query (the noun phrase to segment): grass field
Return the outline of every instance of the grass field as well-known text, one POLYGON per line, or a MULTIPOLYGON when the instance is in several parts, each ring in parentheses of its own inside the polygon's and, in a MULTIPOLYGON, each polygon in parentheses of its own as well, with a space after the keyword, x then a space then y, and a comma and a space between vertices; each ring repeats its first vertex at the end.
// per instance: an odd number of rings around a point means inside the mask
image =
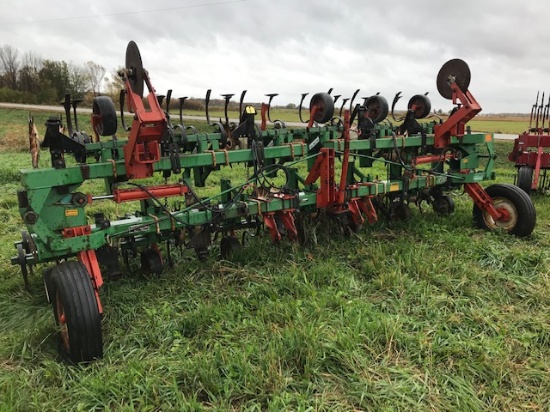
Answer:
MULTIPOLYGON (((448 218, 439 217, 425 206, 422 214, 416 207, 409 222, 378 223, 349 238, 337 237, 327 225, 311 227, 312 244, 305 248, 285 242, 275 247, 266 236, 253 240, 230 261, 220 261, 215 247, 206 263, 199 263, 189 251, 177 255, 181 263, 158 278, 142 279, 136 272, 107 282, 102 293, 105 358, 86 366, 67 366, 57 358, 53 317, 44 295, 38 272, 31 279, 32 293, 24 291, 19 268, 10 266, 8 258, 16 252, 12 245, 23 229, 17 208, 18 168, 31 166, 26 152, 26 112, 0 110, 0 242, 0 341, 0 411, 119 410, 127 411, 242 410, 294 410, 549 411, 550 405, 550 199, 542 193, 532 196, 537 210, 537 225, 531 237, 520 239, 498 232, 486 232, 472 227, 472 203, 466 195, 455 192, 456 212, 448 218)), ((514 167, 505 159, 513 142, 497 142, 497 182, 513 182, 514 167)))

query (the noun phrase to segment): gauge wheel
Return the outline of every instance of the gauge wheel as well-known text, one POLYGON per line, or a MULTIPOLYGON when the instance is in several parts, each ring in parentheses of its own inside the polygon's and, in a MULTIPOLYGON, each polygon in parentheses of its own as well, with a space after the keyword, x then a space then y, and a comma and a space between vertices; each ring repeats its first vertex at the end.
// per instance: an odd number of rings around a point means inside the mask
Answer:
POLYGON ((113 102, 109 96, 98 96, 93 101, 93 114, 94 122, 93 122, 95 130, 100 136, 113 136, 117 131, 117 113, 113 102))
POLYGON ((417 119, 422 119, 428 116, 431 112, 431 103, 428 97, 424 95, 414 95, 409 101, 408 105, 408 109, 414 111, 414 117, 417 119))
POLYGON ((494 184, 485 189, 486 193, 493 199, 493 206, 498 210, 503 211, 504 218, 495 221, 491 215, 474 204, 473 211, 474 223, 479 227, 488 230, 504 229, 509 233, 520 237, 524 237, 530 235, 534 229, 536 222, 536 210, 529 196, 523 190, 516 186, 509 184, 494 184))
POLYGON ((333 116, 334 112, 334 101, 332 97, 327 93, 318 93, 313 95, 310 101, 310 114, 313 110, 315 106, 316 110, 314 115, 313 120, 318 123, 325 123, 330 121, 333 116))
POLYGON ((387 116, 389 111, 388 102, 384 97, 379 95, 375 95, 368 98, 365 102, 365 107, 367 111, 367 116, 371 119, 373 123, 378 123, 383 121, 387 116))
POLYGON ((237 237, 233 236, 226 236, 221 239, 220 248, 220 253, 221 259, 226 260, 230 259, 234 253, 239 251, 243 248, 237 237))
POLYGON ((141 270, 143 275, 146 276, 153 274, 160 275, 163 271, 164 267, 161 255, 159 251, 155 248, 151 247, 141 252, 140 256, 141 270))
POLYGON ((412 213, 410 207, 407 203, 401 202, 399 202, 393 205, 393 216, 398 220, 403 221, 407 221, 412 217, 412 213))
POLYGON ((58 264, 51 271, 50 284, 52 305, 55 319, 58 329, 59 352, 63 359, 74 363, 89 362, 103 356, 103 347, 101 325, 101 317, 91 280, 86 267, 79 261, 69 261, 58 264))
POLYGON ((455 208, 455 204, 453 198, 448 195, 441 195, 434 199, 432 206, 435 213, 440 216, 448 216, 454 213, 455 208))

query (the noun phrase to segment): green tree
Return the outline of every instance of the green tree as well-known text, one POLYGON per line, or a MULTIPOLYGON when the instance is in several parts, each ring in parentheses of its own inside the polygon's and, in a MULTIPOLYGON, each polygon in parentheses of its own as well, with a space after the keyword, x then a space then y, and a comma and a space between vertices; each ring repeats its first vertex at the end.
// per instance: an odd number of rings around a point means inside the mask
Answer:
POLYGON ((67 63, 63 61, 44 60, 42 69, 41 69, 39 74, 41 82, 43 82, 55 90, 55 99, 60 101, 66 93, 70 91, 71 87, 69 67, 67 63))

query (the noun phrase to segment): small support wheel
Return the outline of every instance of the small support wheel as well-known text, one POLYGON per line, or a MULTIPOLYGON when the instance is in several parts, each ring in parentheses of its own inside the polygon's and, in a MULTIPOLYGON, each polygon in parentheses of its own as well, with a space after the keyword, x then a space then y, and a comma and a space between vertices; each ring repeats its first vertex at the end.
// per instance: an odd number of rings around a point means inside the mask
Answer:
POLYGON ((109 96, 99 96, 93 99, 93 126, 98 135, 103 136, 113 136, 117 131, 117 113, 113 102, 109 96))
POLYGON ((221 239, 220 248, 220 257, 224 260, 228 260, 236 252, 241 251, 242 247, 237 237, 233 236, 226 236, 221 239))
POLYGON ((517 181, 517 186, 529 195, 531 194, 533 177, 533 168, 529 166, 522 166, 518 168, 517 181))
POLYGON ((412 213, 410 208, 408 204, 403 202, 400 202, 393 206, 393 213, 396 219, 401 221, 405 221, 409 220, 412 216, 412 213))
POLYGON ((150 248, 145 250, 141 253, 140 258, 142 274, 146 276, 148 275, 155 274, 159 275, 163 272, 164 267, 160 253, 156 248, 150 248))
POLYGON ((455 205, 454 201, 451 196, 447 195, 441 195, 436 197, 432 203, 433 210, 437 215, 445 217, 451 215, 455 210, 455 205))
POLYGON ((414 111, 414 117, 417 119, 422 119, 428 116, 431 112, 431 103, 429 99, 426 95, 415 95, 409 100, 408 105, 408 109, 414 111))
POLYGON ((58 327, 59 343, 59 353, 65 359, 73 363, 88 362, 103 356, 103 348, 100 313, 91 280, 86 268, 80 261, 69 261, 58 264, 51 270, 51 294, 54 316, 58 327))
POLYGON ((375 95, 370 97, 365 101, 365 105, 367 112, 367 116, 371 119, 373 123, 378 123, 383 121, 387 117, 389 110, 388 102, 383 96, 375 95))
POLYGON ((509 184, 494 184, 485 189, 486 193, 493 199, 493 205, 496 209, 501 211, 505 217, 500 220, 495 221, 491 215, 474 204, 473 211, 474 222, 477 226, 486 230, 494 230, 500 228, 505 230, 509 233, 520 237, 524 237, 530 235, 534 229, 536 222, 536 210, 529 196, 523 190, 516 186, 509 184))
POLYGON ((332 97, 327 93, 318 93, 313 95, 310 101, 310 112, 313 111, 314 106, 316 109, 313 120, 318 123, 325 123, 330 121, 333 116, 334 112, 334 101, 332 97))

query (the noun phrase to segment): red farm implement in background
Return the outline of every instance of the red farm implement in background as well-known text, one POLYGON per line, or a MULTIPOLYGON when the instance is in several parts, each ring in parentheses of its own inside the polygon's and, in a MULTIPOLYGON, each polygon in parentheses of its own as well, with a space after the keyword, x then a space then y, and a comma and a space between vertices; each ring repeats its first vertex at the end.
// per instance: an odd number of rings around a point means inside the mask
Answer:
POLYGON ((544 191, 549 187, 550 183, 547 178, 547 171, 550 167, 550 94, 546 104, 544 104, 544 91, 539 105, 539 92, 537 95, 536 102, 532 107, 530 119, 529 128, 515 139, 514 148, 507 158, 511 161, 516 163, 517 175, 515 179, 515 184, 529 194, 535 190, 544 191))

